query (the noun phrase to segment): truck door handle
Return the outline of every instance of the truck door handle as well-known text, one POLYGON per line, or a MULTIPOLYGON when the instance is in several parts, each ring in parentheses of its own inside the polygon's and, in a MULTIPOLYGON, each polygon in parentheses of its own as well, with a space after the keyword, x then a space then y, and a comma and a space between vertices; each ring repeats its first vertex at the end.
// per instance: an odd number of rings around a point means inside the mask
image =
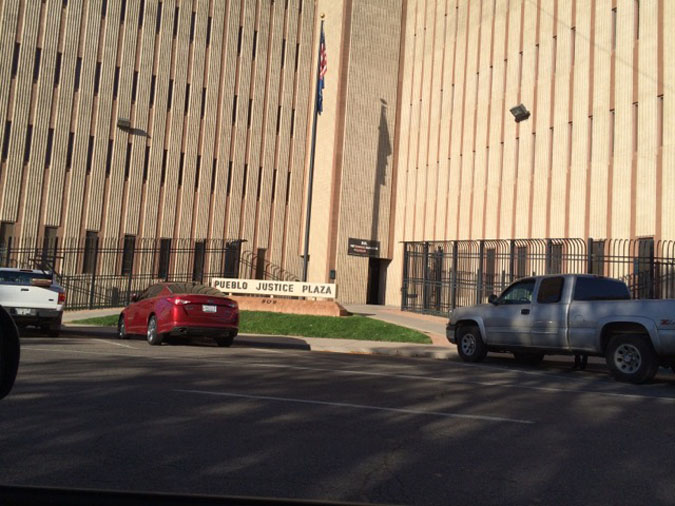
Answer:
POLYGON ((21 288, 21 290, 22 292, 27 291, 29 291, 29 289, 27 288, 21 288))
POLYGON ((521 309, 521 314, 526 315, 530 314, 530 309, 521 309))

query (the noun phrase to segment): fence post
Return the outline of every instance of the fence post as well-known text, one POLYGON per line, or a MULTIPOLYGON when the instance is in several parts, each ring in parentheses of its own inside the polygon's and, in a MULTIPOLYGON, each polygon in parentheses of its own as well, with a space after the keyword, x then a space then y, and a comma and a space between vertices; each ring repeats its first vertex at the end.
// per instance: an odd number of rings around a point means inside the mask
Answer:
POLYGON ((510 240, 510 251, 509 266, 509 270, 510 278, 509 283, 513 282, 513 281, 515 277, 515 248, 516 250, 515 242, 514 240, 510 240))
POLYGON ((587 242, 587 273, 589 274, 593 274, 593 239, 588 237, 587 242))
POLYGON ((95 240, 94 253, 94 258, 91 283, 90 292, 89 309, 93 309, 95 301, 95 288, 96 274, 98 262, 98 236, 95 240))
POLYGON ((458 242, 456 239, 453 243, 452 265, 451 284, 451 309, 455 310, 456 306, 457 286, 458 281, 457 277, 458 259, 458 242))
POLYGON ((131 290, 133 271, 133 265, 132 263, 132 267, 129 272, 129 276, 127 282, 127 291, 126 304, 127 306, 130 302, 131 290))
POLYGON ((403 243, 404 252, 403 253, 403 280, 401 290, 402 295, 401 302, 401 310, 405 310, 408 309, 407 305, 408 297, 408 284, 409 268, 408 264, 409 260, 409 253, 407 243, 403 243))
POLYGON ((429 250, 429 242, 425 242, 423 250, 423 295, 422 306, 423 312, 427 310, 428 302, 428 272, 429 250))
POLYGON ((552 268, 552 240, 547 238, 546 242, 545 263, 545 274, 551 274, 552 268))
POLYGON ((477 275, 476 299, 475 303, 479 304, 481 303, 483 288, 483 274, 484 252, 484 242, 482 239, 479 243, 479 263, 477 275))

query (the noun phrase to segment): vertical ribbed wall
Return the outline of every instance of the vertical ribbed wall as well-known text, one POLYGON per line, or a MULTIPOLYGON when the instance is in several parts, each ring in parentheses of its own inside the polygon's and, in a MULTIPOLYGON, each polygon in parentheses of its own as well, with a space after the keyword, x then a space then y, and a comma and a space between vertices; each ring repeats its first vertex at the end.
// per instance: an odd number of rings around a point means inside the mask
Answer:
POLYGON ((299 275, 307 138, 309 120, 314 2, 306 0, 47 0, 26 0, 0 3, 0 49, 2 53, 0 100, 0 141, 7 155, 0 165, 0 221, 14 223, 14 236, 42 237, 45 226, 57 227, 60 237, 78 237, 91 230, 103 237, 125 236, 206 239, 227 237, 246 239, 246 249, 267 248, 266 259, 299 275), (132 128, 126 131, 116 125, 120 118, 129 120, 132 128))
POLYGON ((402 267, 399 241, 545 237, 599 237, 675 239, 671 193, 675 188, 674 105, 675 63, 666 56, 675 44, 675 7, 667 0, 409 0, 407 6, 397 190, 396 248, 389 272, 388 303, 398 303, 402 267), (517 124, 508 109, 522 102, 533 115, 517 124))

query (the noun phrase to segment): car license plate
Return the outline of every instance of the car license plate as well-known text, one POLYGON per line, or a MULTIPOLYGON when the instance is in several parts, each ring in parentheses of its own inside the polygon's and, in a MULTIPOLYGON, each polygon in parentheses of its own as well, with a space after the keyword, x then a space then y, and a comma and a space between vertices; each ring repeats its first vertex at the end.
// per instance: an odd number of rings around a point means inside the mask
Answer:
POLYGON ((31 315, 33 314, 33 310, 29 308, 16 308, 15 310, 17 315, 22 316, 31 315))
POLYGON ((206 313, 216 313, 217 311, 217 306, 213 305, 203 305, 202 307, 202 311, 206 313))

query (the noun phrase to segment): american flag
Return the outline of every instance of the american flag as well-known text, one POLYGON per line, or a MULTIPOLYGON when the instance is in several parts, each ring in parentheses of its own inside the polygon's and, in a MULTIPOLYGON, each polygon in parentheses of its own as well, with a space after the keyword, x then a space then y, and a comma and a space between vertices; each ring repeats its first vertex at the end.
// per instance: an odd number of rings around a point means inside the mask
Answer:
POLYGON ((322 113, 323 105, 323 97, 324 79, 327 69, 327 60, 326 53, 325 38, 323 28, 323 22, 322 22, 320 38, 319 59, 319 78, 317 98, 317 111, 320 115, 322 113))

